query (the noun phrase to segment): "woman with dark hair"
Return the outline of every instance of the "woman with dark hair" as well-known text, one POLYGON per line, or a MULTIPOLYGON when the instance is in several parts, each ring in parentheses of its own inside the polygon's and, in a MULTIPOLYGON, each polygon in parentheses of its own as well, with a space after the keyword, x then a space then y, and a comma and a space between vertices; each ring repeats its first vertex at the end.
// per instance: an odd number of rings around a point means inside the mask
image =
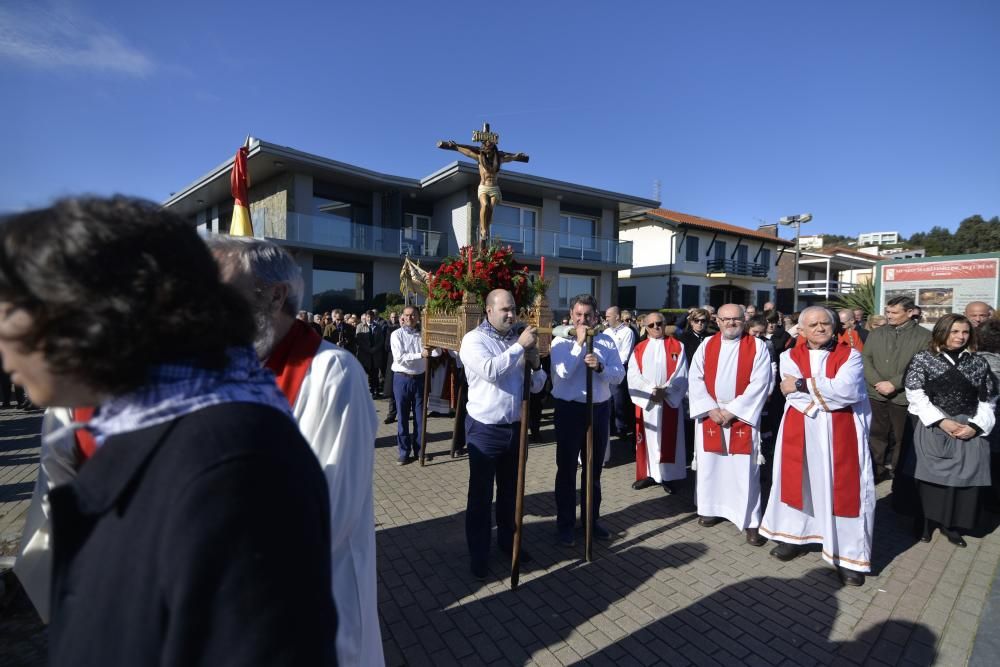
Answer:
POLYGON ((986 359, 976 354, 976 334, 969 320, 962 315, 947 314, 935 323, 929 348, 914 355, 906 371, 904 383, 910 411, 919 421, 914 430, 915 478, 924 516, 924 524, 921 541, 930 541, 934 526, 938 525, 949 541, 960 547, 967 546, 960 533, 975 528, 979 507, 979 486, 990 486, 989 447, 987 439, 995 423, 994 406, 997 396, 997 387, 986 359))
POLYGON ((11 216, 0 225, 0 349, 5 367, 39 406, 99 406, 92 420, 46 436, 49 441, 85 427, 88 457, 48 494, 52 536, 50 662, 55 665, 333 664, 335 613, 330 595, 330 543, 327 496, 323 475, 270 374, 262 370, 251 345, 254 329, 249 307, 237 292, 221 284, 215 261, 191 225, 153 203, 120 198, 63 199, 49 208, 11 216), (274 539, 274 525, 281 525, 282 540, 274 539))

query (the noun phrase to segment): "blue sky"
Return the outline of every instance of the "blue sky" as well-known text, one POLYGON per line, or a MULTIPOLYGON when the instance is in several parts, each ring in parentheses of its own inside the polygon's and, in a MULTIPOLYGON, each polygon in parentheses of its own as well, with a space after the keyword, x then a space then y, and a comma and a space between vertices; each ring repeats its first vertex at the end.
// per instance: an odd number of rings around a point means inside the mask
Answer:
POLYGON ((917 232, 939 224, 953 229, 967 215, 1000 216, 1000 59, 997 55, 1000 3, 993 0, 930 0, 566 2, 245 2, 227 9, 203 2, 143 3, 0 0, 0 88, 3 92, 0 210, 20 210, 72 192, 129 193, 161 201, 231 155, 247 135, 377 170, 410 177, 425 176, 456 157, 434 148, 437 139, 466 140, 485 119, 501 134, 501 149, 530 153, 532 162, 511 169, 651 198, 658 178, 664 207, 749 227, 794 213, 814 213, 802 233, 917 232))

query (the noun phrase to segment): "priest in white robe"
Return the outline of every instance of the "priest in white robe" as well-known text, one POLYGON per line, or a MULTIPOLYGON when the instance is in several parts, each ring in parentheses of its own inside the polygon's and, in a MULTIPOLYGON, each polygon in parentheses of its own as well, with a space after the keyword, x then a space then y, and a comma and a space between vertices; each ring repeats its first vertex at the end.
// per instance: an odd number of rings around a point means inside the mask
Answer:
POLYGON ((367 374, 351 352, 323 340, 305 324, 295 319, 304 289, 299 266, 283 249, 272 243, 251 237, 213 237, 211 244, 225 282, 231 284, 250 300, 258 327, 256 344, 258 356, 275 374, 277 383, 288 399, 297 422, 324 470, 330 499, 333 596, 337 613, 336 651, 339 665, 383 665, 384 661, 377 609, 376 568, 373 493, 374 444, 377 427, 377 416, 369 390, 367 374))
POLYGON ((831 310, 817 306, 804 309, 798 323, 807 344, 782 353, 780 365, 781 387, 788 404, 778 433, 774 465, 774 481, 760 533, 780 543, 770 554, 785 562, 802 554, 804 544, 822 543, 822 558, 836 567, 845 585, 861 586, 870 567, 876 497, 868 441, 870 414, 861 355, 834 336, 834 316, 831 310))
POLYGON ((759 467, 763 460, 761 453, 760 418, 771 388, 772 375, 770 354, 764 342, 745 333, 745 309, 738 304, 726 304, 719 309, 717 317, 720 331, 700 345, 692 360, 689 397, 691 415, 695 422, 695 457, 693 464, 697 471, 697 507, 700 525, 710 527, 726 519, 745 532, 747 544, 761 547, 766 541, 758 532, 761 514, 761 492, 759 467))
POLYGON ((686 478, 686 448, 682 402, 688 388, 687 375, 687 364, 682 345, 676 338, 665 336, 665 320, 661 313, 653 312, 645 317, 646 338, 636 346, 628 364, 627 375, 629 394, 636 411, 636 480, 632 487, 637 490, 660 484, 668 494, 674 492, 671 482, 686 478))

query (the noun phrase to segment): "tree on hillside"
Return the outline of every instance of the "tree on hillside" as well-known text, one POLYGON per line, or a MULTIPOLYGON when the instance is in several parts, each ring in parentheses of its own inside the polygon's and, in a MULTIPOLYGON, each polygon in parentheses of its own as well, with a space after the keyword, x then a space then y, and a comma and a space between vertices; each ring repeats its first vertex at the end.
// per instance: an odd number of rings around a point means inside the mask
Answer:
POLYGON ((957 231, 953 234, 946 228, 937 225, 928 232, 923 232, 912 235, 906 245, 925 248, 928 256, 970 254, 1000 251, 1000 217, 996 216, 986 221, 978 214, 967 218, 960 223, 957 231))

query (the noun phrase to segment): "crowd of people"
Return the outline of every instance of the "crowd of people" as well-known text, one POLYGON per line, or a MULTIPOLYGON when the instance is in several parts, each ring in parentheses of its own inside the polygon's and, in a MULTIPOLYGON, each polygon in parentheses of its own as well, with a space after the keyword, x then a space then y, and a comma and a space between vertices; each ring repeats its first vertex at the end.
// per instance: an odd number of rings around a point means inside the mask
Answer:
MULTIPOLYGON (((425 346, 415 305, 385 319, 378 313, 302 312, 303 280, 295 259, 274 243, 252 238, 200 238, 187 222, 151 203, 121 198, 65 199, 48 208, 9 216, 0 226, 0 350, 6 372, 46 411, 40 473, 16 570, 45 618, 50 618, 51 664, 383 664, 377 607, 373 491, 376 397, 390 398, 386 423, 397 421, 397 464, 420 456, 425 378, 432 357, 452 360, 466 383, 460 447, 470 462, 465 529, 472 576, 487 577, 495 515, 497 550, 509 559, 515 547, 515 484, 522 419, 536 434, 544 396, 550 397, 555 422, 554 541, 572 550, 582 529, 604 542, 617 537, 601 521, 601 472, 615 437, 636 451, 635 490, 658 488, 673 494, 679 481, 693 475, 700 526, 734 525, 752 548, 773 541, 776 560, 791 561, 816 542, 847 585, 862 585, 870 568, 877 483, 891 479, 894 505, 914 518, 916 538, 930 540, 935 529, 960 548, 984 506, 995 511, 998 453, 994 427, 1000 359, 1000 323, 981 301, 922 328, 917 307, 907 296, 890 299, 883 315, 813 306, 784 317, 772 304, 692 308, 681 317, 655 310, 640 318, 613 306, 602 312, 593 294, 578 294, 546 358, 538 352, 538 331, 519 324, 513 294, 497 289, 485 298, 485 319, 465 336, 457 354, 425 346), (583 455, 591 425, 593 464, 583 455)), ((522 547, 520 563, 533 560, 522 547)))

